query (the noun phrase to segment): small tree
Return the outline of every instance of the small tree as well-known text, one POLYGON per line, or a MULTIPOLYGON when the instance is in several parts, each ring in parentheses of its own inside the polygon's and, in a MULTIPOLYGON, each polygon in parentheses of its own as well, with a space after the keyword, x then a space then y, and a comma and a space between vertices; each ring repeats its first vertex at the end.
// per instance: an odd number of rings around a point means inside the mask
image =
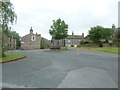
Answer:
POLYGON ((52 37, 52 39, 54 39, 58 40, 58 47, 59 45, 59 40, 62 39, 63 39, 68 36, 68 25, 63 21, 65 20, 61 20, 59 17, 59 19, 55 21, 54 19, 53 21, 53 25, 52 25, 50 30, 49 31, 49 32, 52 37))
POLYGON ((45 49, 45 44, 43 39, 41 39, 40 44, 40 49, 45 49))

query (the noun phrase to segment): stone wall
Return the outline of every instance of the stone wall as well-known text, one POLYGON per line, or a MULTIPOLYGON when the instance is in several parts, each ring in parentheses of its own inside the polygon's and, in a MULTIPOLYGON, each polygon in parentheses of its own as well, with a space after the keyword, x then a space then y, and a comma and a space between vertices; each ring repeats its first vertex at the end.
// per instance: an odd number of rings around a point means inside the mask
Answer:
MULTIPOLYGON (((98 45, 91 43, 89 44, 80 44, 79 47, 98 47, 98 45)), ((103 43, 103 47, 117 47, 119 45, 117 44, 112 44, 112 46, 109 46, 111 45, 107 43, 103 43)))

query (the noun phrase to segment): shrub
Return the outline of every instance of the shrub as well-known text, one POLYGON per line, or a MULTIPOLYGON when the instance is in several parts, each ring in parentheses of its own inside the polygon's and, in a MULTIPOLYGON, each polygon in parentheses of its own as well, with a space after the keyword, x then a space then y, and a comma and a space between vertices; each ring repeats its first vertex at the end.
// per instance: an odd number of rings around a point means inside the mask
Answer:
POLYGON ((89 40, 83 40, 79 43, 84 44, 93 43, 93 41, 89 40))
POLYGON ((101 40, 99 43, 99 47, 103 47, 103 42, 101 40))
POLYGON ((40 44, 40 49, 45 49, 45 44, 43 39, 41 39, 40 44))

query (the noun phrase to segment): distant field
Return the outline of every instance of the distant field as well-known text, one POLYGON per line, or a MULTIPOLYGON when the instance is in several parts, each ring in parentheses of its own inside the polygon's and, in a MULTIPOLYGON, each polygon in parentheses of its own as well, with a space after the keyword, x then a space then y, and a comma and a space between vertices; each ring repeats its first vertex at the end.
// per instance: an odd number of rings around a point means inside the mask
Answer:
POLYGON ((27 55, 16 53, 8 53, 7 52, 6 57, 2 58, 0 58, 1 61, 2 59, 2 63, 4 61, 8 61, 20 58, 25 57, 27 55))
POLYGON ((120 48, 119 50, 118 47, 79 47, 79 49, 86 49, 96 51, 106 52, 116 54, 120 54, 120 50, 119 52, 120 48))

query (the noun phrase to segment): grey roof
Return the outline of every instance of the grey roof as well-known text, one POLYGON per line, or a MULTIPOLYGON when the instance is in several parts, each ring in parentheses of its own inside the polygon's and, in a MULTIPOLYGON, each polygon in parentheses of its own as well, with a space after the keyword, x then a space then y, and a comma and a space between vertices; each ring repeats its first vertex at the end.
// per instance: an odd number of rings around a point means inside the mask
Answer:
POLYGON ((67 39, 79 39, 84 38, 82 35, 68 35, 67 39))

